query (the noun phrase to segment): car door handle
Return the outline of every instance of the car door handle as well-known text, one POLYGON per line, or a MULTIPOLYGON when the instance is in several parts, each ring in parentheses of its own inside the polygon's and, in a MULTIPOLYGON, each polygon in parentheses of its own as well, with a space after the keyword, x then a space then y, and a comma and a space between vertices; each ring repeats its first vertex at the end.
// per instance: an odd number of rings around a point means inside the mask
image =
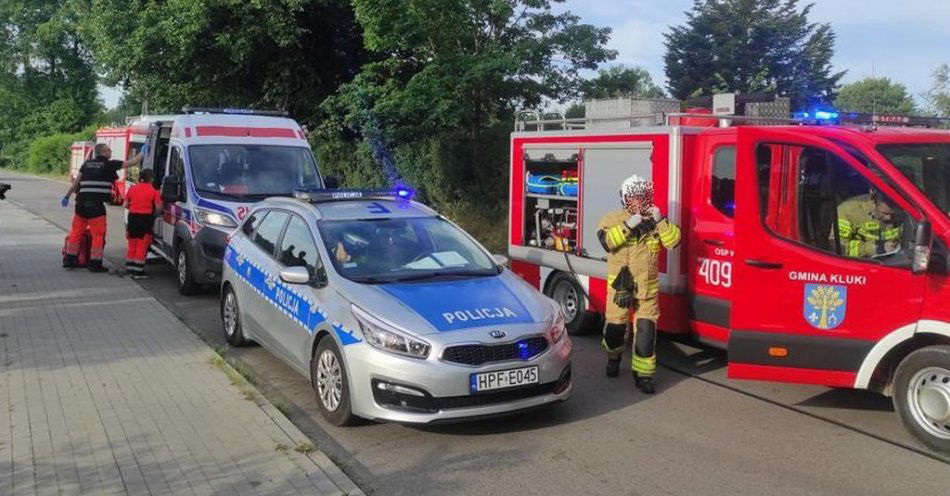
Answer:
POLYGON ((746 259, 745 262, 748 265, 759 268, 766 269, 779 269, 783 267, 783 263, 765 261, 756 259, 746 259))
POLYGON ((703 243, 711 245, 718 247, 722 247, 724 244, 724 242, 720 240, 710 239, 702 239, 703 243))

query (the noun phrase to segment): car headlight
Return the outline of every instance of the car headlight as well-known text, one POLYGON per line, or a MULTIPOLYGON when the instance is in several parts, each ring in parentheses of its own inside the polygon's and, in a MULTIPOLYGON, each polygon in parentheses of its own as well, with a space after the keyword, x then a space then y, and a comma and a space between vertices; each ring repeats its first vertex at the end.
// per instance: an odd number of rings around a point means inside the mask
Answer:
POLYGON ((203 225, 217 226, 218 227, 233 228, 237 227, 236 221, 228 215, 218 212, 197 208, 195 208, 196 220, 203 225))
POLYGON ((546 332, 546 333, 548 339, 553 345, 561 340, 566 332, 565 319, 563 312, 560 305, 555 305, 555 315, 551 325, 546 332))
POLYGON ((409 335, 385 324, 354 305, 352 307, 353 313, 360 325, 365 339, 369 344, 381 350, 395 354, 414 358, 425 359, 429 354, 431 347, 427 342, 409 335))

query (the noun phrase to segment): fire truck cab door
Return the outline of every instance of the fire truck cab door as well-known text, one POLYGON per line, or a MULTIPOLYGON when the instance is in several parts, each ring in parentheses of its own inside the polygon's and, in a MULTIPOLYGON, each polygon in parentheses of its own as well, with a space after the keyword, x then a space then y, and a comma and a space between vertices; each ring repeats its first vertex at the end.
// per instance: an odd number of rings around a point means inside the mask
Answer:
POLYGON ((916 325, 921 311, 926 276, 911 273, 914 233, 921 213, 883 182, 874 166, 862 164, 833 142, 797 130, 744 127, 738 128, 736 204, 736 240, 734 292, 728 348, 729 356, 728 375, 735 378, 819 384, 853 388, 859 369, 876 342, 897 329, 916 325))

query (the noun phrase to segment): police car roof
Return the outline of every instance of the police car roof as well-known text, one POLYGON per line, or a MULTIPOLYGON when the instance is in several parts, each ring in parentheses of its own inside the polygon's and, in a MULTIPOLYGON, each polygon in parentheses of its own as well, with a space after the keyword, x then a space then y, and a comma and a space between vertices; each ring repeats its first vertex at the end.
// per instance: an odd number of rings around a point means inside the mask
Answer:
POLYGON ((439 214, 426 205, 412 201, 401 200, 386 198, 370 198, 335 200, 315 202, 285 197, 273 197, 259 203, 257 208, 275 207, 315 213, 317 220, 363 220, 367 219, 435 217, 439 214))

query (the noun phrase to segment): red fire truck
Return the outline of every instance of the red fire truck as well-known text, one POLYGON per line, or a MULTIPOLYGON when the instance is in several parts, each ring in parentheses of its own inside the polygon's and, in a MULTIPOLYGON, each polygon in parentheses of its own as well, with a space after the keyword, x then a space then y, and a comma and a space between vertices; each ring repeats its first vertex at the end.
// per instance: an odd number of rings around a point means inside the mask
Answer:
POLYGON ((939 120, 884 117, 822 111, 802 115, 807 121, 768 117, 732 96, 725 115, 722 106, 678 114, 679 102, 657 101, 593 102, 585 119, 519 119, 511 139, 510 225, 509 248, 512 270, 561 304, 573 333, 596 330, 606 297, 606 255, 596 238, 596 224, 606 212, 620 208, 619 184, 632 173, 653 179, 659 210, 683 228, 683 243, 660 260, 662 330, 687 334, 728 351, 728 374, 730 378, 803 383, 872 390, 891 396, 902 422, 919 440, 934 449, 950 450, 950 267, 946 249, 950 243, 950 131, 885 126, 880 123, 941 124, 939 120), (846 204, 860 205, 891 234, 887 241, 871 241, 873 225, 865 232, 871 251, 852 252, 840 221, 846 204), (822 125, 814 119, 853 121, 860 125, 822 125), (614 114, 599 118, 597 108, 612 105, 614 114))

